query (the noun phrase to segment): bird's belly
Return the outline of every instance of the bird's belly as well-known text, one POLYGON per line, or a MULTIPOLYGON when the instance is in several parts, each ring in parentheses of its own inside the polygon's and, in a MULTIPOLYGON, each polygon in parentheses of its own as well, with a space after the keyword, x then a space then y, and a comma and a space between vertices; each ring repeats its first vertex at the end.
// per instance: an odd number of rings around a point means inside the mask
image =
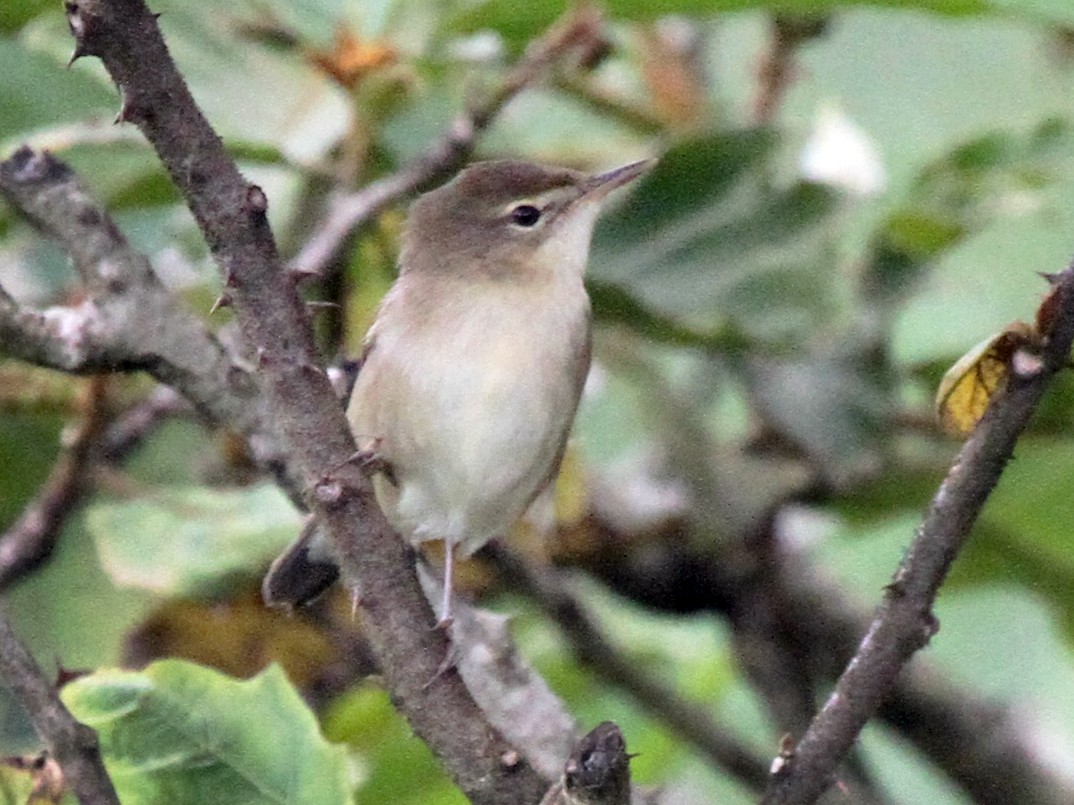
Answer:
POLYGON ((577 406, 577 362, 584 359, 569 338, 551 332, 534 332, 526 327, 498 328, 467 322, 436 344, 413 338, 390 349, 379 343, 360 373, 351 407, 351 421, 358 439, 376 439, 379 450, 395 471, 396 487, 381 476, 376 483, 378 500, 392 524, 412 542, 440 538, 461 544, 464 551, 474 549, 505 530, 519 517, 550 476, 577 406), (381 394, 386 381, 394 392, 381 394))

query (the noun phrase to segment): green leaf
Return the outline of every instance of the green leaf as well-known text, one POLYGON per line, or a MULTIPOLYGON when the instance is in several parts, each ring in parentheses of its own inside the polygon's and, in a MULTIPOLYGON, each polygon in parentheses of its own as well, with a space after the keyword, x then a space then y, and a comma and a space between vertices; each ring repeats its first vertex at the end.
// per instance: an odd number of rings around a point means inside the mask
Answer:
MULTIPOLYGON (((27 130, 76 119, 81 116, 98 112, 106 105, 115 106, 115 96, 95 79, 80 71, 63 71, 52 58, 31 51, 18 42, 10 40, 0 40, 0 111, 0 139, 8 150, 15 144, 7 140, 14 135, 23 138, 27 130)), ((69 41, 65 49, 71 51, 69 41)))
POLYGON ((890 384, 882 373, 872 368, 865 352, 831 349, 798 356, 792 359, 758 358, 749 362, 747 376, 753 398, 769 425, 809 456, 817 472, 837 487, 867 475, 879 465, 892 407, 890 384))
POLYGON ((49 0, 19 0, 15 2, 8 2, 0 5, 0 31, 5 33, 14 32, 21 26, 38 14, 45 10, 54 11, 56 6, 49 0))
POLYGON ((202 595, 222 588, 239 578, 257 575, 297 534, 301 524, 300 515, 276 486, 264 483, 255 487, 228 490, 199 487, 155 490, 152 496, 132 501, 96 503, 86 513, 87 526, 93 536, 105 570, 116 584, 143 588, 170 595, 202 595))
POLYGON ((250 680, 241 682, 206 668, 173 659, 154 663, 141 672, 102 670, 69 684, 61 692, 62 699, 76 717, 97 731, 106 767, 124 805, 269 805, 276 802, 291 805, 338 805, 350 801, 342 748, 332 746, 321 735, 315 718, 276 665, 250 680))
POLYGON ((816 184, 800 183, 777 189, 767 178, 774 168, 776 138, 768 130, 752 129, 687 142, 671 149, 623 204, 606 217, 595 232, 589 275, 597 282, 620 286, 649 310, 695 328, 727 327, 764 341, 781 342, 801 336, 804 330, 828 320, 839 295, 832 289, 837 277, 830 267, 835 193, 816 184))
MULTIPOLYGON (((862 287, 868 300, 895 319, 899 358, 918 361, 933 360, 942 363, 965 351, 972 341, 953 342, 966 337, 964 328, 951 326, 950 315, 981 319, 971 329, 982 337, 1022 314, 1018 297, 1009 299, 1011 314, 1006 320, 995 318, 997 294, 968 296, 960 289, 938 290, 951 276, 928 275, 938 261, 943 269, 965 252, 975 252, 977 240, 995 229, 1008 239, 1013 220, 1015 229, 1030 223, 1043 207, 1069 207, 1069 194, 1061 187, 1074 172, 1070 157, 1072 136, 1069 124, 1049 118, 1028 134, 1014 135, 993 132, 961 145, 923 170, 900 209, 889 215, 874 233, 870 256, 863 262, 862 287), (950 309, 946 316, 932 312, 940 304, 950 309)), ((1007 285, 1012 276, 1009 263, 990 258, 966 265, 967 277, 972 272, 975 285, 989 282, 993 275, 1015 295, 1020 295, 1020 284, 1007 285)), ((1018 244, 1019 254, 1031 250, 1038 240, 1031 244, 1018 244)), ((984 250, 993 252, 990 242, 984 250)))
POLYGON ((1070 527, 1074 519, 1074 505, 1066 480, 1074 475, 1074 441, 1069 439, 1038 438, 1021 440, 1016 461, 1010 466, 993 494, 971 541, 963 553, 952 580, 961 584, 1017 580, 1049 600, 1062 619, 1069 640, 1074 644, 1074 543, 1070 536, 1070 527))

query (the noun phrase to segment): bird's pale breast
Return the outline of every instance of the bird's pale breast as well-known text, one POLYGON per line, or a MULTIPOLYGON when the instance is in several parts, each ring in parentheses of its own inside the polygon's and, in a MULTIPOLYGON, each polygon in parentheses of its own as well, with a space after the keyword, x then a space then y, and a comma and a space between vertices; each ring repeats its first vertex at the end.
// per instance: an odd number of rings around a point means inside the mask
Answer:
POLYGON ((443 537, 471 550, 509 528, 553 475, 572 422, 588 365, 589 304, 579 277, 563 276, 540 287, 469 284, 464 287, 437 287, 432 305, 428 287, 418 296, 408 284, 429 279, 404 275, 388 295, 371 333, 372 345, 361 371, 347 412, 359 446, 374 446, 393 467, 398 488, 381 475, 376 480, 377 498, 393 526, 412 542, 443 537))

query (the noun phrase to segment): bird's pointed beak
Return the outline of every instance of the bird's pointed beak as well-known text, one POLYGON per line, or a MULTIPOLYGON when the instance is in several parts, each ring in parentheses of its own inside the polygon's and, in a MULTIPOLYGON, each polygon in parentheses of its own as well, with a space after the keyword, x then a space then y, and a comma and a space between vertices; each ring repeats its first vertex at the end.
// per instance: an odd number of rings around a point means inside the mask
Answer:
POLYGON ((587 177, 582 184, 582 196, 587 200, 599 201, 606 197, 612 191, 627 184, 637 178, 650 169, 657 163, 658 159, 652 158, 632 163, 604 172, 587 177))

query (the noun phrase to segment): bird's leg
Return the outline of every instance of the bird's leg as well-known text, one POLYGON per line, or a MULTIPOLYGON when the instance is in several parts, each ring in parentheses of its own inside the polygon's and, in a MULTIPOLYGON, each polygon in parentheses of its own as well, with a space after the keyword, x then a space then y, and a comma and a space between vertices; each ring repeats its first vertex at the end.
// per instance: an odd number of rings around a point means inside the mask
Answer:
POLYGON ((446 630, 454 623, 451 614, 451 600, 453 588, 454 554, 455 543, 451 540, 444 540, 445 548, 443 582, 443 594, 438 621, 435 627, 439 630, 446 630))
MULTIPOLYGON (((451 600, 453 588, 454 555, 455 543, 450 540, 444 540, 445 548, 443 582, 443 593, 438 620, 435 629, 446 633, 453 623, 453 618, 451 614, 451 600)), ((458 647, 452 640, 448 639, 446 650, 436 672, 425 685, 426 689, 450 672, 456 670, 460 655, 458 647)))

